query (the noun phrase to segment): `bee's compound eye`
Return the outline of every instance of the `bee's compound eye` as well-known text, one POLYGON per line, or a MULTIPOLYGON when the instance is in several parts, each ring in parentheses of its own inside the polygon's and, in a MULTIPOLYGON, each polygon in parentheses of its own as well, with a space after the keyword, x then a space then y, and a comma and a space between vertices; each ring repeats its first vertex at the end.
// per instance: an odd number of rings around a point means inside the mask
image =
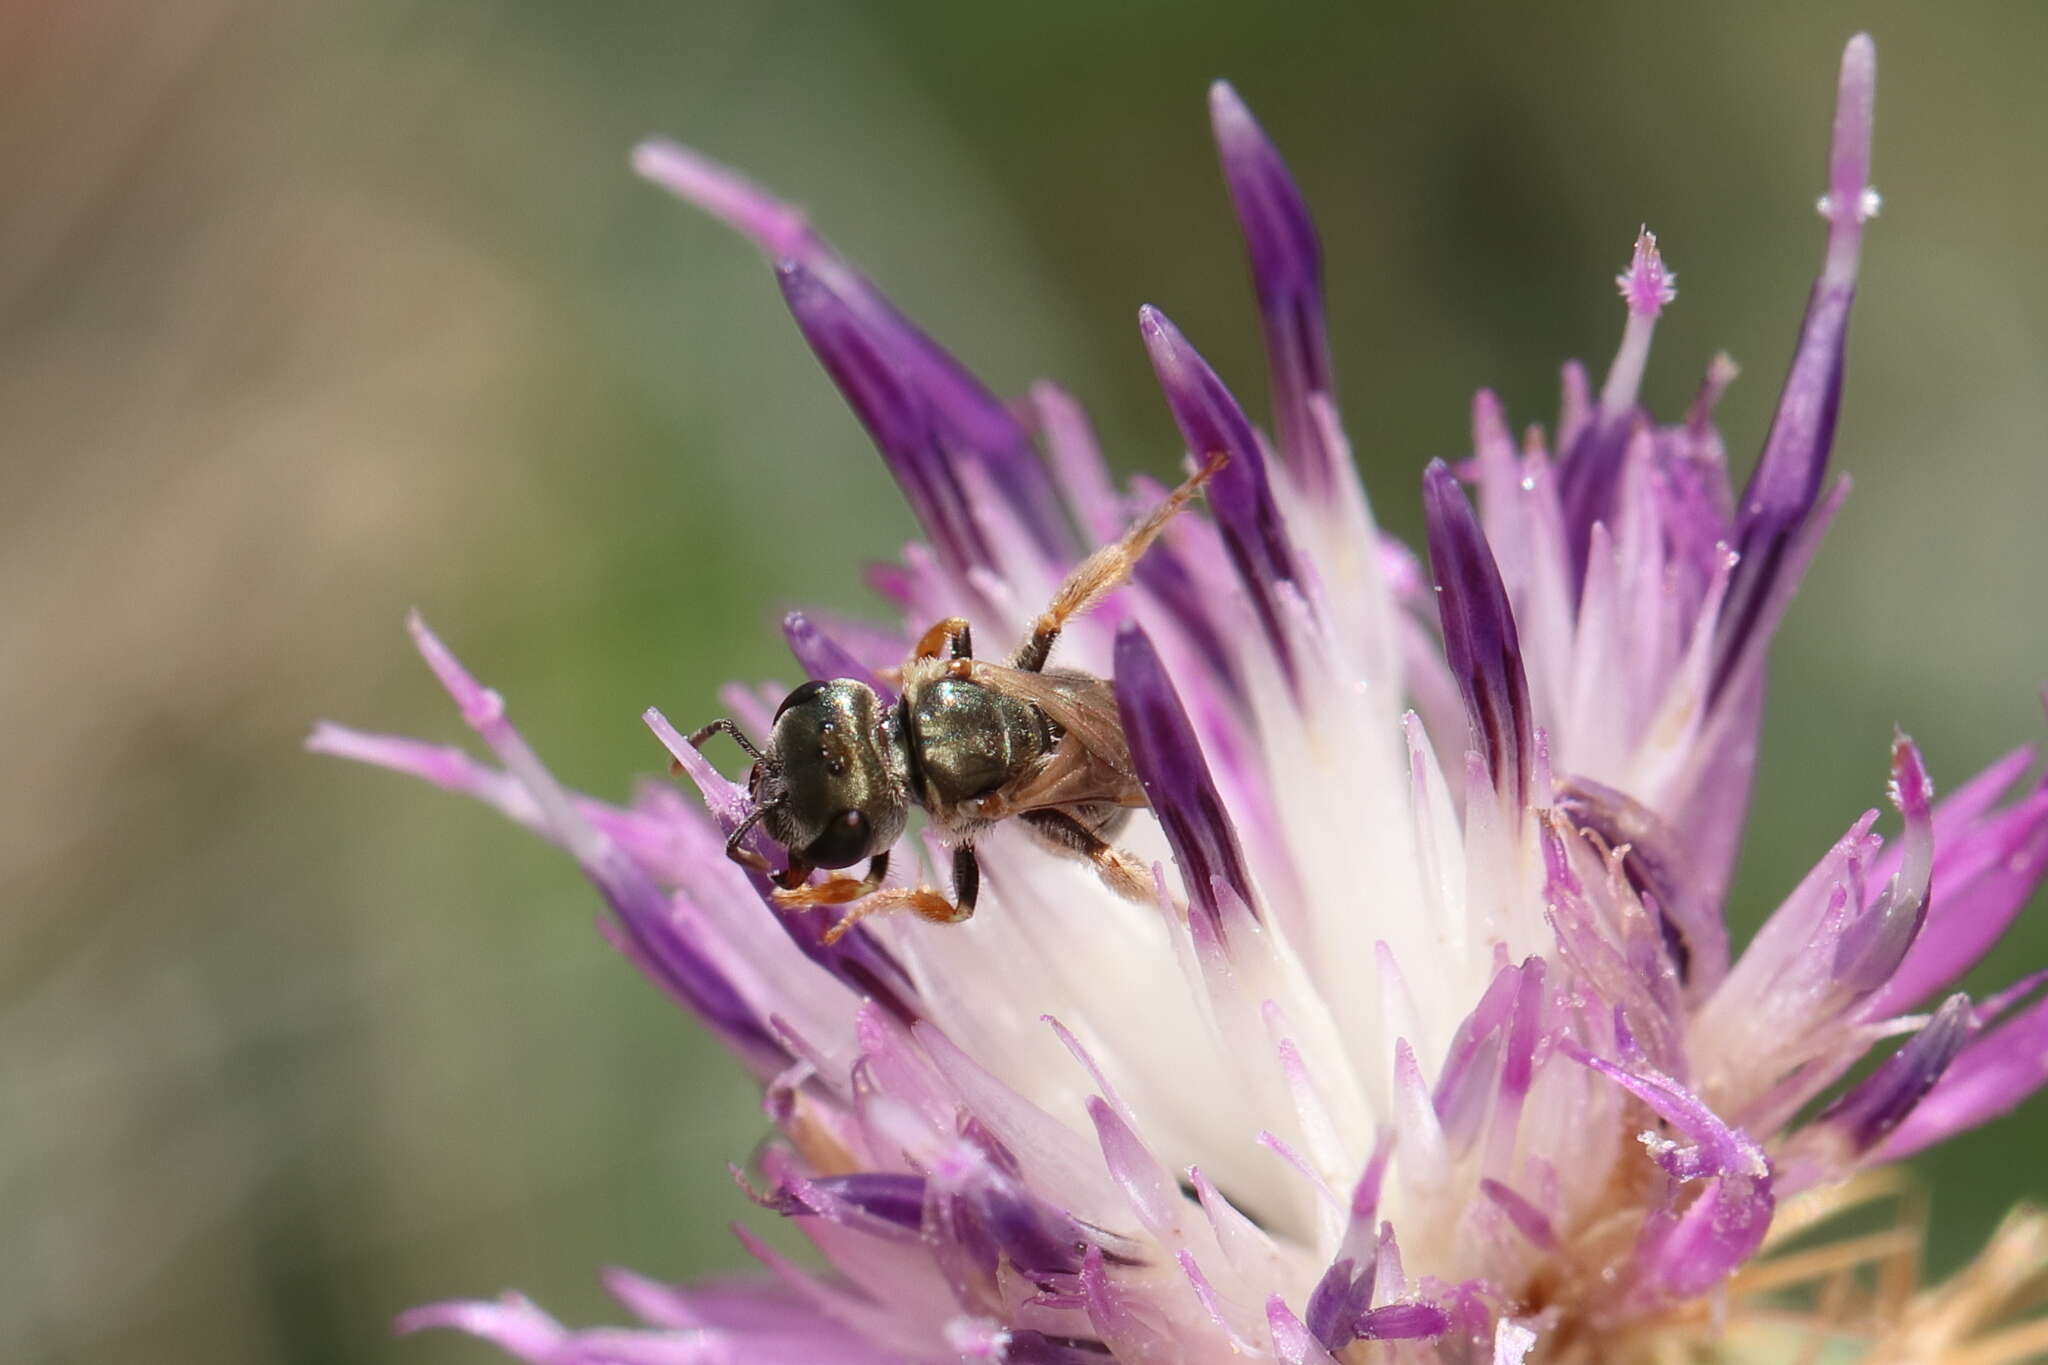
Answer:
POLYGON ((803 852, 804 859, 816 866, 827 868, 845 867, 867 855, 871 827, 867 816, 859 809, 845 809, 833 816, 823 831, 803 852))
POLYGON ((826 688, 826 682, 819 680, 813 680, 801 684, 788 694, 778 707, 773 718, 779 720, 783 714, 793 707, 801 705, 816 696, 826 688))

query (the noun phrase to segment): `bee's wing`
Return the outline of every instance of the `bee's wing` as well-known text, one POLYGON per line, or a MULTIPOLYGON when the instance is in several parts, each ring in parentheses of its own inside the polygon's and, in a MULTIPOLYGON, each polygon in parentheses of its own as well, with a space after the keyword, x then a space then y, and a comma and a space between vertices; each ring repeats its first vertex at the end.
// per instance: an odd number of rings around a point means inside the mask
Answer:
POLYGON ((975 682, 1033 704, 1065 732, 1045 769, 1031 778, 1005 802, 1013 811, 1098 801, 1133 807, 1148 804, 1134 769, 1111 681, 1068 671, 1030 672, 975 660, 971 668, 975 682))

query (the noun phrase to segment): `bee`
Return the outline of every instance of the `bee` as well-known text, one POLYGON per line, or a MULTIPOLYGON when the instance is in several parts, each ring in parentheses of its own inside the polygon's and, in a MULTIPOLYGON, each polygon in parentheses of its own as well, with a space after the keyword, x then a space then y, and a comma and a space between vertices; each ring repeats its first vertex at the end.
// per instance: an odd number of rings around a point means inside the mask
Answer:
POLYGON ((773 878, 775 903, 795 911, 836 904, 849 907, 823 939, 831 944, 867 915, 905 907, 933 923, 961 923, 975 911, 980 875, 973 842, 984 829, 1014 817, 1050 850, 1092 862, 1105 886, 1130 900, 1149 900, 1152 880, 1141 861, 1111 843, 1135 809, 1149 804, 1131 759, 1112 681, 1046 664, 1066 624, 1125 582, 1148 546, 1228 460, 1219 452, 1118 541, 1093 552, 1071 572, 1005 665, 976 659, 967 620, 948 617, 925 632, 901 667, 885 674, 901 688, 893 706, 863 681, 845 678, 805 681, 780 702, 766 747, 757 747, 731 718, 715 720, 688 737, 695 747, 724 732, 754 761, 747 780, 752 806, 725 843, 728 859, 773 878), (930 887, 884 888, 892 848, 904 832, 911 805, 919 806, 952 852, 952 897, 930 887), (786 851, 787 865, 779 871, 743 843, 757 824, 786 851), (865 875, 808 882, 813 870, 848 868, 866 858, 865 875))

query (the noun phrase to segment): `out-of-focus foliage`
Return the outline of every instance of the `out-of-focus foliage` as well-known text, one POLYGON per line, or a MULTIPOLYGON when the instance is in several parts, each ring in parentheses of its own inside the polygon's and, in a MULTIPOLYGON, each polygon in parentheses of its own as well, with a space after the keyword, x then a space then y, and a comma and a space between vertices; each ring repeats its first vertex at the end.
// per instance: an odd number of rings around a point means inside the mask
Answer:
MULTIPOLYGON (((1159 302, 1247 394, 1263 386, 1237 245, 1205 135, 1205 82, 1229 74, 1288 153, 1325 229, 1344 405, 1383 518, 1411 531, 1422 462, 1462 451, 1469 390, 1495 384, 1519 421, 1549 416, 1555 363, 1573 353, 1603 364, 1621 325, 1609 280, 1647 219, 1683 284, 1659 337, 1649 393, 1671 412, 1718 346, 1750 368, 1723 412, 1738 462, 1756 448, 1814 264, 1833 57, 1852 25, 1880 41, 1879 185, 1838 458, 1860 484, 1784 634, 1740 913, 1752 919, 1881 789, 1891 724, 1908 727, 1949 784, 2041 725, 2048 288, 2042 260, 2048 11, 1869 4, 1847 17, 1815 7, 1293 8, 1208 3, 921 6, 17 0, 0 11, 0 816, 0 1320, 10 1361, 203 1362, 479 1359, 468 1342, 386 1340, 389 1314, 422 1298, 527 1285, 573 1320, 602 1315, 593 1270, 613 1261, 680 1278, 739 1263, 720 1222, 749 1212, 723 1173, 759 1132, 747 1087, 590 931, 596 903, 559 858, 455 800, 298 752, 316 715, 457 739, 459 728, 398 629, 416 602, 492 683, 567 779, 610 796, 661 762, 636 713, 711 714, 728 677, 783 676, 774 615, 794 602, 860 607, 859 562, 891 554, 911 531, 865 441, 802 349, 751 251, 629 177, 624 152, 645 131, 672 132, 793 195, 912 312, 1005 391, 1050 373, 1090 402, 1119 464, 1163 473, 1178 454, 1134 335, 1137 304, 1159 302)), ((2039 1107, 1930 1160, 1938 1266, 1976 1245, 2009 1200, 2045 1194, 2039 1107)), ((1995 966, 2000 980, 2048 958, 2038 907, 1995 966)))

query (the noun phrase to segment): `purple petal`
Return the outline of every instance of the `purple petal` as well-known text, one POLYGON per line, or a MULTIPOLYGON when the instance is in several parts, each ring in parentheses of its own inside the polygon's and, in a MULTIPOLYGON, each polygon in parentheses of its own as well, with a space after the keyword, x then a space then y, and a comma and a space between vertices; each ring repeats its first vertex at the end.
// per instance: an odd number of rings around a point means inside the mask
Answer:
POLYGON ((1393 1154, 1394 1134, 1390 1128, 1382 1127, 1376 1134, 1373 1149, 1352 1191, 1347 1226, 1342 1246, 1344 1253, 1357 1257, 1369 1254, 1374 1239, 1377 1214, 1388 1168, 1393 1154))
POLYGON ((1267 1316, 1276 1355, 1286 1365, 1337 1365, 1336 1360, 1302 1321, 1296 1316, 1279 1295, 1272 1295, 1267 1301, 1267 1316))
POLYGON ((1242 696, 1244 687, 1240 666, 1217 613, 1211 608, 1210 595, 1187 559, 1174 544, 1161 539, 1138 561, 1132 577, 1159 601, 1173 621, 1184 632, 1196 657, 1208 667, 1218 688, 1230 696, 1242 696))
POLYGON ((1533 1085, 1536 1053, 1544 1008, 1547 964, 1543 958, 1532 955, 1522 963, 1514 1013, 1507 1027, 1499 1092, 1503 1104, 1518 1107, 1533 1085))
POLYGON ((1938 1081, 1974 1031, 1970 997, 1959 993, 1946 1000, 1931 1021, 1863 1081, 1828 1106, 1815 1120, 1846 1132, 1856 1152, 1866 1151, 1901 1124, 1938 1081))
POLYGON ((496 1302, 449 1302, 414 1309, 399 1318, 396 1329, 407 1333, 434 1327, 465 1331, 535 1365, 808 1365, 826 1359, 845 1365, 884 1365, 898 1358, 871 1346, 850 1329, 799 1303, 784 1302, 781 1321, 734 1329, 710 1325, 675 1331, 602 1328, 569 1332, 520 1296, 508 1295, 496 1302))
POLYGON ((1672 1078, 1641 1064, 1626 1068, 1568 1045, 1566 1054, 1603 1075, 1644 1102, 1667 1123, 1691 1140, 1689 1146, 1663 1140, 1650 1144, 1653 1161, 1679 1180, 1692 1180, 1708 1175, 1728 1174, 1768 1181, 1770 1166, 1762 1150, 1749 1136, 1725 1123, 1698 1096, 1672 1078))
POLYGON ((1665 1200, 1645 1224, 1634 1254, 1639 1289, 1653 1300, 1693 1297, 1715 1286, 1755 1252, 1769 1228, 1775 1205, 1771 1167, 1760 1146, 1750 1136, 1726 1124, 1696 1095, 1670 1077, 1640 1064, 1624 1068, 1568 1045, 1566 1053, 1641 1099, 1689 1143, 1645 1133, 1643 1140, 1654 1161, 1670 1177, 1665 1200), (1690 1203, 1682 1202, 1696 1186, 1690 1203))
POLYGON ((1446 1313, 1435 1305, 1416 1303, 1388 1304, 1365 1313, 1355 1325, 1355 1337, 1367 1340, 1409 1340, 1438 1337, 1449 1329, 1450 1323, 1446 1313))
POLYGON ((1184 1211, 1184 1199, 1176 1185, 1138 1135, 1110 1103, 1098 1096, 1089 1096, 1085 1106, 1097 1133, 1105 1166, 1141 1222, 1156 1235, 1166 1236, 1184 1211))
POLYGON ((1424 504, 1430 563, 1435 578, 1447 661, 1463 695, 1477 750, 1485 759, 1496 790, 1520 807, 1529 801, 1528 784, 1533 762, 1533 722, 1514 618, 1498 568, 1475 515, 1447 465, 1433 460, 1424 477, 1424 504))
POLYGON ((1589 377, 1583 362, 1569 359, 1560 366, 1560 386, 1556 441, 1560 453, 1569 451, 1582 437, 1591 418, 1592 402, 1589 377))
POLYGON ((1187 450, 1199 460, 1220 452, 1229 454, 1229 463, 1212 479, 1208 494, 1233 565, 1250 596, 1277 656, 1286 664, 1291 662, 1276 585, 1298 580, 1297 558, 1270 486, 1260 444, 1244 412, 1216 374, 1165 315, 1149 306, 1140 310, 1140 327, 1156 374, 1187 450))
POLYGON ((1106 1257, 1116 1265, 1131 1264, 1127 1255, 1106 1252, 1102 1244, 1109 1236, 1088 1229, 969 1147, 959 1146, 926 1178, 923 1228, 926 1239, 943 1255, 954 1259, 956 1272, 965 1271, 986 1285, 995 1285, 1005 1267, 1046 1290, 1072 1288, 1088 1257, 1106 1257))
POLYGON ((406 737, 372 733, 323 721, 316 724, 304 743, 307 751, 337 757, 400 773, 488 804, 509 819, 545 838, 552 834, 538 808, 517 780, 500 770, 481 763, 456 746, 435 744, 406 737))
POLYGON ((808 677, 814 679, 855 679, 875 691, 888 703, 893 704, 896 694, 850 653, 801 612, 790 612, 784 616, 783 627, 785 639, 793 655, 808 677))
POLYGON ((1854 295, 1863 224, 1872 210, 1868 180, 1875 83, 1875 48, 1867 35, 1858 35, 1847 44, 1841 64, 1830 166, 1830 188, 1824 204, 1831 226, 1822 272, 1812 288, 1793 359, 1763 451, 1740 500, 1733 545, 1740 556, 1719 625, 1716 668, 1709 699, 1718 697, 1775 625, 1766 612, 1792 542, 1815 506, 1834 436, 1842 391, 1847 328, 1854 295))
POLYGON ((1431 1100, 1453 1149, 1462 1152, 1474 1137, 1491 1104, 1498 1079, 1504 1035, 1513 1016, 1522 981, 1522 967, 1512 965, 1499 970, 1471 1014, 1461 1022, 1446 1053, 1431 1100))
POLYGON ((1718 908, 1698 895, 1680 840, 1657 813, 1621 792, 1588 779, 1576 778, 1561 784, 1557 805, 1578 829, 1595 834, 1609 849, 1626 848, 1621 870, 1640 900, 1656 914, 1663 945, 1680 980, 1698 991, 1709 990, 1727 974, 1729 949, 1726 929, 1718 908))
POLYGON ((1891 793, 1906 826, 1898 844, 1902 852, 1899 869, 1868 908, 1847 926, 1835 948, 1832 976, 1850 991, 1865 997, 1891 979, 1924 925, 1930 885, 1933 842, 1931 808, 1932 786, 1916 747, 1903 734, 1894 741, 1891 793))
POLYGON ((1315 416, 1311 394, 1333 395, 1330 354, 1324 316, 1321 251, 1307 207, 1283 160, 1242 100, 1227 83, 1218 81, 1210 89, 1211 122, 1227 184, 1246 243, 1265 336, 1277 445, 1312 495, 1326 494, 1335 481, 1334 455, 1315 416))
POLYGON ((2002 796, 2020 780, 2033 765, 2038 755, 2033 745, 2024 745, 2002 756, 1939 801, 1934 811, 1934 832, 1938 846, 1957 839, 1991 812, 2002 796))
POLYGON ((1964 1048, 1935 1084, 1874 1152, 1873 1159, 1886 1162, 1900 1159, 2011 1110, 2048 1082, 2048 998, 2044 998, 1964 1048))
POLYGON ((859 1172, 851 1174, 809 1179, 786 1177, 778 1194, 770 1200, 770 1206, 787 1215, 816 1214, 872 1230, 918 1231, 922 1220, 926 1181, 922 1175, 895 1173, 859 1172))
POLYGON ((1113 487, 1095 433, 1082 407, 1072 396, 1051 382, 1040 380, 1030 388, 1028 414, 1047 453, 1050 468, 1076 521, 1093 544, 1109 544, 1121 538, 1127 514, 1113 487))
POLYGON ((704 953, 680 934, 667 896, 616 844, 592 826, 506 718, 500 696, 480 686, 416 612, 407 622, 418 650, 454 700, 461 713, 536 804, 545 827, 569 851, 612 909, 635 961, 674 997, 695 1011, 755 1067, 770 1075, 792 1060, 745 999, 704 953))
POLYGON ((1637 1244, 1635 1262, 1639 1284, 1655 1299, 1685 1299, 1705 1293, 1750 1259, 1768 1232, 1775 1206, 1769 1179, 1731 1175, 1710 1178, 1687 1208, 1676 1214, 1653 1215, 1637 1244))
POLYGON ((1950 808, 1967 793, 1960 791, 1936 807, 1931 896, 1926 923, 1889 981, 1865 1006, 1866 1017, 1880 1018, 1906 1010, 1968 969, 1999 939, 2048 873, 2048 789, 2041 789, 1997 815, 1959 828, 1950 808))
POLYGON ((1374 1272, 1379 1292, 1389 1296, 1397 1296, 1406 1292, 1406 1282, 1398 1240, 1391 1222, 1383 1221, 1380 1226, 1374 1272))
POLYGON ((1108 1357, 1117 1360, 1170 1360, 1174 1333, 1163 1307, 1143 1286, 1107 1273, 1106 1259, 1099 1248, 1089 1248, 1080 1278, 1089 1320, 1108 1348, 1108 1357))
POLYGON ((1132 623, 1119 629, 1114 650, 1114 677, 1119 711, 1143 788, 1167 835, 1189 896, 1219 932, 1224 924, 1224 906, 1214 887, 1219 879, 1254 916, 1258 906, 1232 820, 1219 795, 1182 702, 1147 635, 1132 623))
POLYGON ((615 1266, 602 1272, 607 1292, 647 1325, 668 1329, 717 1328, 749 1330, 789 1325, 793 1318, 807 1316, 810 1310, 783 1286, 772 1281, 742 1277, 696 1281, 685 1287, 667 1284, 615 1266))
POLYGON ((687 148, 661 139, 649 139, 634 150, 634 167, 643 176, 750 237, 771 259, 791 261, 842 303, 877 354, 891 359, 904 377, 926 400, 943 448, 979 460, 1045 551, 1059 559, 1071 553, 1056 495, 1024 429, 1009 409, 959 362, 899 312, 870 281, 854 269, 811 229, 803 213, 723 166, 687 148))
POLYGON ((1481 1193, 1504 1212, 1511 1223, 1533 1246, 1545 1251, 1554 1250, 1557 1244, 1555 1232, 1547 1216, 1525 1197, 1508 1185, 1491 1178, 1483 1178, 1480 1183, 1481 1193))
POLYGON ((906 357, 890 350, 891 337, 874 332, 845 299, 796 262, 783 261, 777 271, 789 309, 810 346, 876 444, 942 559, 956 574, 974 565, 991 565, 992 558, 949 453, 929 398, 906 368, 906 357))
POLYGON ((1374 1265, 1369 1260, 1361 1273, 1352 1258, 1346 1257, 1336 1261, 1328 1268, 1311 1293, 1304 1315, 1305 1325, 1325 1347, 1334 1352, 1359 1336, 1355 1326, 1369 1308, 1374 1282, 1374 1265))
POLYGON ((1652 492, 1678 599, 1677 621, 1696 622, 1709 601, 1710 591, 1730 555, 1727 547, 1732 535, 1733 500, 1721 437, 1703 411, 1709 398, 1732 378, 1734 364, 1724 355, 1716 357, 1685 426, 1663 428, 1654 434, 1656 457, 1652 472, 1652 492))
POLYGON ((403 1312, 394 1322, 394 1330, 401 1335, 437 1328, 454 1329, 483 1339, 514 1355, 530 1361, 547 1362, 570 1335, 568 1331, 524 1296, 508 1293, 496 1301, 448 1301, 420 1306, 403 1312))

